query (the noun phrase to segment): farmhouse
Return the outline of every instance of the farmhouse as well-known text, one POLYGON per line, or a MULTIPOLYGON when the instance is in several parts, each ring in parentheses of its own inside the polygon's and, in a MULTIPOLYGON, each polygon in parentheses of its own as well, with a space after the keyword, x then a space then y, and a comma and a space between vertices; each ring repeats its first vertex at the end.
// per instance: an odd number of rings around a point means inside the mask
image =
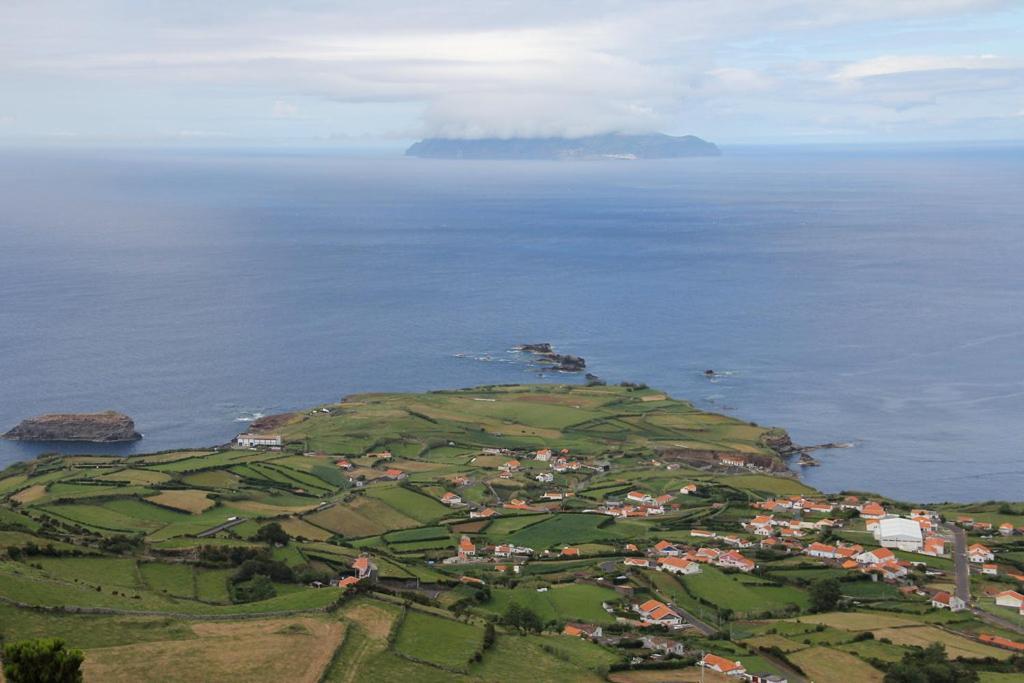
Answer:
POLYGON ((677 546, 666 540, 662 540, 653 546, 653 550, 658 554, 670 556, 678 556, 682 552, 677 546))
POLYGON ((458 558, 461 560, 465 560, 474 557, 476 554, 476 546, 468 536, 464 535, 460 539, 458 549, 458 558))
POLYGON ((701 571, 699 564, 688 560, 674 557, 666 557, 658 559, 659 570, 667 571, 673 574, 682 574, 687 575, 700 573, 701 571))
POLYGON ((890 550, 885 548, 881 548, 861 553, 854 558, 861 564, 879 564, 894 561, 895 557, 894 553, 890 550))
POLYGON ((1006 590, 997 594, 995 601, 997 606, 1021 609, 1024 605, 1024 595, 1014 590, 1006 590))
POLYGON ((638 606, 634 606, 634 610, 639 613, 643 622, 647 624, 653 624, 667 626, 679 626, 683 621, 681 616, 662 602, 652 599, 638 606))
POLYGON ((734 661, 709 653, 698 662, 699 666, 706 668, 710 670, 730 676, 743 676, 746 672, 746 670, 739 661, 734 661))
POLYGON ((406 479, 408 475, 403 471, 399 469, 392 468, 385 471, 385 478, 393 480, 402 480, 406 479))
POLYGON ((685 647, 682 642, 659 636, 643 636, 642 641, 643 647, 650 650, 654 650, 662 652, 668 655, 683 656, 687 653, 685 647))
POLYGON ((866 519, 880 519, 885 516, 886 513, 884 507, 877 503, 873 502, 867 502, 859 508, 861 518, 866 519))
POLYGON ((1000 525, 999 530, 1000 534, 1005 536, 1009 536, 1014 534, 1014 527, 1012 523, 1007 522, 1000 525))
POLYGON ((805 549, 805 553, 810 556, 826 559, 835 559, 839 557, 836 547, 817 542, 813 542, 805 549))
POLYGON ((345 459, 341 459, 336 462, 337 467, 346 470, 350 470, 353 468, 353 464, 349 460, 345 459))
POLYGON ((945 554, 945 540, 939 537, 929 537, 924 539, 921 553, 930 556, 941 556, 945 554))
POLYGON ((626 496, 627 499, 634 502, 643 503, 653 503, 654 501, 653 497, 648 494, 638 491, 630 491, 626 496))
POLYGON ((485 508, 477 510, 472 510, 469 515, 471 519, 486 519, 494 516, 498 514, 495 510, 489 507, 485 507, 485 508))
POLYGON ((931 601, 932 606, 941 609, 948 609, 954 612, 963 611, 966 607, 965 601, 944 591, 933 594, 931 601))
POLYGON ((679 493, 685 495, 696 493, 698 490, 698 486, 693 483, 689 483, 680 488, 679 493))
POLYGON ((626 557, 623 561, 623 565, 645 568, 649 568, 651 565, 651 561, 645 558, 633 557, 626 557))
POLYGON ((239 447, 246 448, 271 447, 280 447, 284 444, 281 435, 243 433, 236 436, 236 442, 239 447))
POLYGON ((361 555, 354 560, 351 566, 355 573, 356 580, 359 580, 370 577, 377 568, 367 555, 361 555))
POLYGON ((998 565, 986 563, 982 565, 981 573, 986 575, 997 576, 998 574, 998 565))
POLYGON ((594 639, 601 638, 603 634, 603 628, 599 625, 567 622, 565 625, 562 632, 565 635, 590 639, 594 639))
POLYGON ((441 496, 441 502, 449 506, 460 505, 462 501, 461 497, 454 493, 450 492, 447 492, 441 496))
POLYGON ((880 519, 874 533, 875 538, 886 548, 895 548, 911 552, 915 552, 921 549, 923 544, 923 537, 920 524, 913 520, 897 517, 886 517, 880 519))
POLYGON ((716 564, 723 567, 739 569, 740 571, 747 572, 753 571, 756 567, 755 562, 745 557, 737 551, 730 551, 718 557, 716 564))
POLYGON ((981 544, 973 544, 968 549, 968 558, 970 562, 977 563, 982 563, 994 561, 994 555, 989 548, 981 544))

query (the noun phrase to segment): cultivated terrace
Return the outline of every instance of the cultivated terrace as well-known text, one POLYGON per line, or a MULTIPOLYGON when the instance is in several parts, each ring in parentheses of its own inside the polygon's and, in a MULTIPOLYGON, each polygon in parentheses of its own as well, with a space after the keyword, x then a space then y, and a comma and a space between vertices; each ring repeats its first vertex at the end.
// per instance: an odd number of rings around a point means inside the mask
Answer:
POLYGON ((800 483, 785 467, 786 433, 706 412, 643 386, 489 386, 423 394, 369 394, 256 423, 248 435, 228 446, 127 457, 51 456, 12 466, 0 478, 0 634, 6 641, 54 635, 85 651, 86 681, 155 681, 173 669, 184 679, 268 681, 699 681, 876 681, 940 642, 947 658, 987 682, 1022 680, 1024 665, 1024 504, 914 505, 857 492, 827 496, 800 483))

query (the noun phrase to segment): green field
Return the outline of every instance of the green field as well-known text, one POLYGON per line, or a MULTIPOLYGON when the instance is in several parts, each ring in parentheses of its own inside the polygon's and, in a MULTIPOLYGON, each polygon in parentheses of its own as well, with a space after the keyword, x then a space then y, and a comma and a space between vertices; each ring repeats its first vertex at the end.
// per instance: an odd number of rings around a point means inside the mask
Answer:
POLYGON ((412 609, 407 612, 398 631, 394 647, 397 652, 423 660, 454 668, 463 668, 467 666, 474 652, 480 647, 484 631, 479 627, 428 614, 412 609))

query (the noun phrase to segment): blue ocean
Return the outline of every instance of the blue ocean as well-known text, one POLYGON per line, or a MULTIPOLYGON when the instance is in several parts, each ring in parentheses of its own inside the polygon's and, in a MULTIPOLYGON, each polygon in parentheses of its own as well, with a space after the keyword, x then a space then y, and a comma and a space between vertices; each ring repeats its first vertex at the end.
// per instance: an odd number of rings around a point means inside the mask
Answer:
MULTIPOLYGON (((822 465, 802 472, 806 482, 829 491, 860 489, 920 501, 1020 499, 1024 486, 1024 148, 727 148, 721 158, 631 162, 466 162, 278 151, 3 151, 0 160, 0 432, 38 413, 114 409, 130 414, 146 437, 135 445, 59 447, 66 452, 134 452, 223 443, 246 427, 245 419, 329 401, 363 390, 406 391, 525 381, 581 382, 575 375, 543 376, 509 348, 518 342, 550 341, 561 351, 584 356, 591 371, 610 382, 643 381, 709 409, 788 429, 799 443, 848 442, 854 447, 818 452, 822 465)), ((0 442, 0 465, 58 449, 55 445, 0 442)))

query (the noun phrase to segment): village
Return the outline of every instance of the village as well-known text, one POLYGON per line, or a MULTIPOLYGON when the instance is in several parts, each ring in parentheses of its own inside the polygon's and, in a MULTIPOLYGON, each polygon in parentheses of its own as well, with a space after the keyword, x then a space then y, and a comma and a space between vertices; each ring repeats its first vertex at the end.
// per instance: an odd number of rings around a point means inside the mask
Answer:
MULTIPOLYGON (((508 680, 511 662, 539 680, 608 680, 626 683, 684 680, 771 682, 881 681, 886 672, 934 641, 943 644, 946 665, 971 667, 990 681, 1012 680, 1024 659, 1024 506, 1006 503, 918 505, 858 492, 824 494, 777 470, 765 439, 779 440, 779 432, 704 413, 651 390, 527 386, 417 395, 370 395, 298 414, 268 430, 247 432, 225 447, 126 458, 41 460, 35 468, 0 478, 7 527, 0 598, 27 610, 39 600, 38 585, 59 585, 64 605, 110 611, 110 620, 145 614, 302 614, 361 633, 381 633, 352 652, 340 645, 322 680, 343 680, 341 670, 423 680, 508 680)), ((53 612, 55 623, 76 617, 53 612)))

